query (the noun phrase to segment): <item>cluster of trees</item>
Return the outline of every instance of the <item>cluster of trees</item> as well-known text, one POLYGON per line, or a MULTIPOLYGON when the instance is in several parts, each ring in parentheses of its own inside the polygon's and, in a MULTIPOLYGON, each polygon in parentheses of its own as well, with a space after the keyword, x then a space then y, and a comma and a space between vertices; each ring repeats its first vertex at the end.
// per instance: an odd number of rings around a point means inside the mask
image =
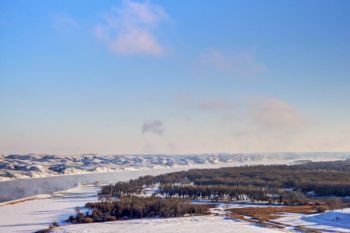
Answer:
MULTIPOLYGON (((349 196, 350 194, 350 181, 341 181, 343 180, 337 181, 338 180, 331 182, 319 181, 302 183, 304 182, 301 182, 295 186, 303 192, 314 191, 317 195, 322 196, 335 196, 342 197, 349 196)), ((348 176, 350 175, 349 173, 348 176)))
POLYGON ((187 215, 205 215, 209 213, 209 206, 205 205, 193 204, 188 200, 174 198, 170 199, 166 199, 158 197, 143 197, 130 196, 126 197, 123 197, 117 201, 107 201, 92 203, 88 203, 84 206, 92 210, 85 213, 78 211, 75 216, 70 216, 68 221, 72 223, 86 223, 97 222, 114 221, 121 218, 125 218, 130 219, 134 218, 155 217, 179 217, 187 215))
POLYGON ((298 192, 287 191, 279 189, 267 189, 258 187, 250 186, 226 186, 222 185, 216 186, 205 185, 207 186, 198 185, 194 186, 190 185, 161 185, 158 192, 167 198, 177 197, 178 198, 201 199, 219 201, 217 200, 242 201, 249 201, 253 202, 262 201, 270 203, 276 203, 290 205, 296 205, 305 204, 309 201, 302 193, 298 192))
POLYGON ((143 187, 147 186, 147 185, 143 183, 143 179, 137 179, 135 180, 131 180, 127 182, 118 182, 114 185, 111 185, 103 186, 99 194, 100 197, 107 196, 111 196, 121 198, 123 195, 138 194, 143 190, 143 187))
POLYGON ((103 187, 101 191, 101 195, 108 195, 116 197, 120 197, 124 195, 137 194, 141 192, 143 187, 158 183, 162 185, 170 185, 174 188, 178 185, 192 184, 192 186, 215 186, 219 187, 224 186, 229 186, 233 189, 246 190, 247 194, 254 187, 253 195, 258 195, 260 200, 266 198, 266 194, 280 194, 275 190, 284 189, 305 193, 312 191, 317 195, 322 196, 350 196, 350 160, 345 161, 323 162, 314 162, 298 165, 270 165, 248 166, 213 169, 193 169, 188 171, 171 173, 157 176, 147 176, 126 182, 120 182, 116 184, 103 187))

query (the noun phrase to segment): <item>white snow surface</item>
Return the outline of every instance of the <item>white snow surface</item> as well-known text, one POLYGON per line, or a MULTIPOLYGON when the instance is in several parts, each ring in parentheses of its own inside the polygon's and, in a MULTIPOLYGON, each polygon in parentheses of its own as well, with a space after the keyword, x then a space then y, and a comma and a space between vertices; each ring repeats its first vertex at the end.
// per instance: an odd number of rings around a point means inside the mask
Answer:
POLYGON ((313 222, 322 225, 331 225, 336 227, 345 228, 349 229, 349 233, 350 231, 350 208, 347 209, 335 211, 328 211, 324 213, 311 216, 302 217, 304 218, 302 219, 309 222, 313 222))
POLYGON ((275 220, 274 221, 290 226, 303 226, 320 230, 324 232, 346 232, 350 233, 350 208, 348 208, 341 210, 327 211, 323 213, 315 214, 311 215, 297 214, 286 214, 286 216, 275 220))
POLYGON ((88 202, 97 201, 97 193, 98 187, 89 185, 84 185, 61 192, 54 193, 53 195, 40 195, 28 198, 20 199, 20 203, 14 204, 14 201, 0 204, 0 233, 25 233, 48 228, 49 224, 55 221, 61 224, 65 220, 71 215, 74 214, 75 207, 82 207, 88 202))
POLYGON ((196 217, 184 217, 178 218, 156 219, 129 220, 101 223, 84 224, 68 225, 54 230, 55 233, 133 233, 194 233, 198 232, 213 233, 273 233, 287 232, 284 231, 256 226, 246 222, 238 221, 220 216, 200 216, 196 217))

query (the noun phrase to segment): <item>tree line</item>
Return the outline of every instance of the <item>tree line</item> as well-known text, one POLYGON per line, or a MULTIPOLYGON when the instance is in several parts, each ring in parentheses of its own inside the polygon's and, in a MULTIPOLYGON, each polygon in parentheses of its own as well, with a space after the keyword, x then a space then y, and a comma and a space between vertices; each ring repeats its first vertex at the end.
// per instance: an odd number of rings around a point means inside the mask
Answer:
POLYGON ((88 203, 84 206, 92 210, 85 213, 83 213, 78 210, 76 215, 69 217, 68 221, 72 223, 88 223, 97 222, 114 221, 120 219, 129 219, 151 217, 160 217, 164 218, 173 217, 181 217, 187 215, 205 215, 209 213, 209 205, 193 204, 188 200, 174 198, 170 199, 166 199, 158 197, 143 197, 129 196, 127 197, 123 197, 117 201, 105 201, 93 203, 88 203))
POLYGON ((206 189, 210 186, 216 186, 212 188, 213 192, 221 186, 228 186, 236 190, 245 190, 249 193, 252 188, 255 194, 265 199, 267 194, 276 193, 276 190, 288 190, 305 194, 312 191, 319 196, 350 196, 350 160, 345 161, 323 162, 314 162, 298 165, 266 165, 250 166, 234 167, 214 169, 194 169, 181 172, 177 172, 155 176, 146 176, 126 182, 119 182, 114 185, 104 186, 101 190, 100 195, 108 195, 116 197, 120 197, 127 194, 137 194, 141 192, 145 186, 149 186, 153 184, 170 185, 174 188, 179 184, 183 186, 190 184, 193 186, 207 186, 206 189))
POLYGON ((161 185, 158 192, 166 198, 170 198, 174 197, 178 198, 195 199, 202 199, 216 201, 222 200, 229 201, 238 201, 261 202, 275 203, 289 205, 300 205, 305 204, 309 201, 302 193, 289 191, 278 189, 267 189, 258 187, 250 186, 226 186, 222 185, 216 186, 203 186, 181 185, 161 185))

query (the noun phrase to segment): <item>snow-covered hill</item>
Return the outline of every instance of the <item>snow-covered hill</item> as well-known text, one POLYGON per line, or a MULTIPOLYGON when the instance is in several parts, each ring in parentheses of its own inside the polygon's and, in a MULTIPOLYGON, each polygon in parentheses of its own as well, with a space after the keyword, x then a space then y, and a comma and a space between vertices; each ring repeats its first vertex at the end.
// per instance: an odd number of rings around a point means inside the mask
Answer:
POLYGON ((350 153, 277 153, 265 154, 261 153, 249 154, 233 154, 221 153, 219 154, 211 154, 169 155, 103 155, 93 154, 71 155, 58 155, 36 154, 14 155, 0 155, 0 180, 6 180, 20 178, 43 177, 56 175, 75 174, 98 172, 110 172, 114 171, 166 167, 204 167, 227 166, 234 166, 258 164, 279 164, 302 163, 308 161, 323 161, 349 159, 350 153))

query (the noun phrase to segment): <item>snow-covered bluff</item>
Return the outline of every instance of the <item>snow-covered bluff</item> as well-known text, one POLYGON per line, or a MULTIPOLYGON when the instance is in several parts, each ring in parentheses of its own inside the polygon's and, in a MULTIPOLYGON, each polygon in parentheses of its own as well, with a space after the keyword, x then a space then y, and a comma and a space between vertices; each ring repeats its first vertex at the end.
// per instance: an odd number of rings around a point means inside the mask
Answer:
POLYGON ((237 166, 243 165, 264 164, 281 164, 302 163, 308 161, 322 161, 350 159, 350 153, 324 153, 271 153, 231 154, 226 153, 212 154, 167 155, 103 155, 93 154, 71 155, 26 154, 22 155, 0 155, 0 181, 19 178, 45 177, 49 176, 71 174, 77 174, 95 172, 107 172, 124 170, 145 169, 164 167, 204 167, 237 166))

